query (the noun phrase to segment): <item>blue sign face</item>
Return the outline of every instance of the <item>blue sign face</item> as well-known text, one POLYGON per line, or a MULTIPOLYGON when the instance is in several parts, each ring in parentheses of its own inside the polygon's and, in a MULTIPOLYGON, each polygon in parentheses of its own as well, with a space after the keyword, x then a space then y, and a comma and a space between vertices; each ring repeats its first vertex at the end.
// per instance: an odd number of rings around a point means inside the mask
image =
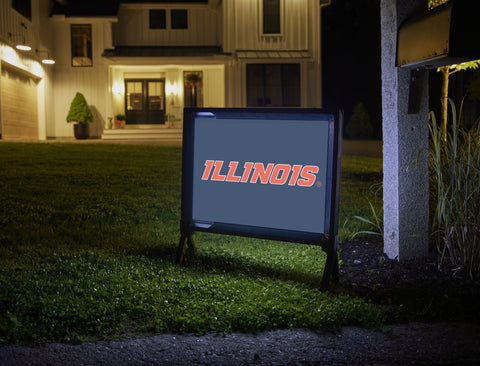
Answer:
POLYGON ((332 115, 324 114, 325 120, 302 119, 290 120, 215 118, 196 116, 194 128, 192 202, 192 221, 208 224, 221 223, 316 233, 325 233, 325 216, 327 197, 327 176, 329 129, 332 115))

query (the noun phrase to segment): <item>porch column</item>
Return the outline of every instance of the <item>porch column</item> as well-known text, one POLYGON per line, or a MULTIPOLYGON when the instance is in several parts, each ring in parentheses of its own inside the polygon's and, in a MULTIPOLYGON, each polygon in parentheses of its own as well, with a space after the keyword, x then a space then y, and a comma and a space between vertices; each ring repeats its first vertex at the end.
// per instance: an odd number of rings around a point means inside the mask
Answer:
POLYGON ((384 252, 391 259, 403 260, 426 256, 428 251, 429 209, 428 152, 428 77, 427 71, 420 71, 417 91, 420 104, 419 112, 408 114, 408 106, 411 70, 396 67, 396 54, 397 32, 403 20, 410 16, 419 6, 426 6, 426 0, 381 0, 381 56, 383 125, 383 160, 384 234, 384 252))

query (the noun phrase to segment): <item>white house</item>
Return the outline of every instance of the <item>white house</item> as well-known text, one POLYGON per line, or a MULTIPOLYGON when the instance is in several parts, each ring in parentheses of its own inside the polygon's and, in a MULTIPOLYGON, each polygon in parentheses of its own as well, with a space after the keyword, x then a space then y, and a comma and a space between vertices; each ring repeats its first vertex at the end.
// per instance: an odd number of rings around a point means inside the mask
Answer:
POLYGON ((0 0, 0 66, 1 70, 0 95, 0 129, 2 139, 31 139, 36 140, 73 138, 73 127, 65 121, 70 104, 77 91, 84 95, 94 114, 94 121, 90 126, 90 136, 104 139, 125 138, 162 138, 166 136, 181 136, 183 108, 187 106, 214 107, 322 107, 321 46, 321 8, 331 0, 251 0, 131 1, 115 0, 93 1, 0 0), (127 118, 122 129, 109 128, 119 114, 127 118), (29 45, 31 50, 15 49, 20 42, 29 45), (55 64, 41 63, 47 59, 54 60, 55 64))

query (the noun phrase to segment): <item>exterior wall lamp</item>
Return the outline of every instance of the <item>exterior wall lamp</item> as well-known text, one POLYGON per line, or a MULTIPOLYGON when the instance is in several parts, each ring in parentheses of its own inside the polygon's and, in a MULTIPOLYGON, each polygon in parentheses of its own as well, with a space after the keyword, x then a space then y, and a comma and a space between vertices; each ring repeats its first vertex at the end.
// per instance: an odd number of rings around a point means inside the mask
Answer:
POLYGON ((169 83, 166 87, 166 91, 168 95, 177 95, 178 91, 178 88, 176 83, 169 83))
POLYGON ((15 48, 22 51, 30 51, 31 49, 31 48, 26 42, 25 36, 21 36, 15 35, 9 32, 8 35, 9 38, 14 40, 15 41, 15 39, 20 39, 20 41, 15 42, 15 48))
MULTIPOLYGON (((15 45, 15 48, 22 51, 31 51, 32 48, 26 43, 26 39, 24 34, 22 35, 15 35, 9 32, 8 35, 10 39, 20 39, 20 41, 17 41, 15 45)), ((27 26, 22 21, 21 25, 24 30, 28 29, 27 28, 27 26)))
POLYGON ((31 49, 31 47, 26 44, 25 41, 22 43, 20 43, 15 46, 18 50, 26 51, 30 51, 31 49))
POLYGON ((54 59, 50 57, 49 52, 46 50, 36 50, 36 54, 41 58, 41 62, 44 64, 51 65, 55 64, 55 60, 54 59), (41 53, 46 54, 46 57, 43 57, 39 54, 43 54, 41 53))
POLYGON ((178 92, 178 88, 177 83, 173 82, 175 83, 168 83, 166 86, 166 92, 167 96, 170 96, 172 106, 176 105, 176 96, 178 92))
POLYGON ((125 91, 125 87, 124 84, 118 83, 114 83, 112 87, 112 92, 117 95, 120 96, 124 95, 125 91))

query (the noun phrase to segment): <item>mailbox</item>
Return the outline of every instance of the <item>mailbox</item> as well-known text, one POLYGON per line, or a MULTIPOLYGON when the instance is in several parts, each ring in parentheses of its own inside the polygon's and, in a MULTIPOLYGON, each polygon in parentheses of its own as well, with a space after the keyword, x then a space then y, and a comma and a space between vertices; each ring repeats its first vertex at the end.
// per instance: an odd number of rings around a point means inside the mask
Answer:
POLYGON ((479 0, 453 0, 448 3, 438 7, 420 16, 415 16, 406 20, 400 27, 398 32, 397 53, 397 66, 409 68, 435 68, 480 59, 480 28, 478 24, 478 12, 475 10, 479 0))

